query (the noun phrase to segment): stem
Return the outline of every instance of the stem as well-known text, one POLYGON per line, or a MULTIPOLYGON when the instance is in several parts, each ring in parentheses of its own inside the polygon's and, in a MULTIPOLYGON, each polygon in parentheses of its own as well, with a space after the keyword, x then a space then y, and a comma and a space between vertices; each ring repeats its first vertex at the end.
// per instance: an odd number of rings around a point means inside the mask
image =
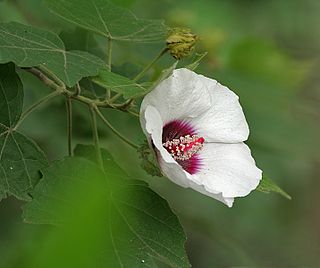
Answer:
POLYGON ((109 71, 111 71, 112 59, 112 39, 110 38, 108 38, 107 51, 107 66, 109 71))
POLYGON ((63 81, 52 72, 46 67, 44 65, 40 65, 39 68, 42 71, 49 75, 60 87, 65 88, 65 85, 63 81))
POLYGON ((132 115, 139 118, 140 117, 138 113, 135 112, 128 109, 127 112, 132 115))
POLYGON ((51 88, 55 90, 62 90, 61 86, 57 85, 55 82, 50 79, 44 74, 39 70, 33 67, 29 68, 21 68, 24 70, 28 72, 29 72, 35 76, 40 80, 46 85, 51 88))
POLYGON ((165 48, 160 51, 160 52, 147 66, 138 74, 137 75, 133 80, 133 81, 137 82, 136 81, 140 80, 151 67, 165 54, 168 50, 169 49, 165 48))
POLYGON ((21 68, 33 74, 34 75, 46 85, 51 88, 55 90, 60 92, 65 95, 71 98, 88 105, 94 105, 98 107, 110 108, 115 109, 121 109, 128 106, 127 102, 120 104, 112 104, 107 100, 100 100, 96 99, 94 100, 84 96, 80 95, 78 95, 70 91, 65 88, 58 85, 52 80, 39 70, 35 68, 21 68))
MULTIPOLYGON (((110 72, 112 68, 112 39, 110 38, 108 38, 107 51, 107 67, 110 72)), ((109 88, 107 91, 107 99, 110 99, 111 95, 111 92, 109 88)))
POLYGON ((62 92, 60 91, 55 91, 44 97, 32 105, 25 111, 22 114, 19 120, 14 128, 15 131, 19 126, 30 113, 31 113, 41 105, 53 98, 57 96, 62 94, 62 92))
POLYGON ((123 111, 124 111, 128 110, 130 106, 134 103, 135 100, 133 99, 128 99, 128 100, 121 104, 119 105, 121 105, 120 109, 123 111))
POLYGON ((72 102, 70 97, 66 97, 66 101, 67 115, 67 125, 68 143, 68 152, 69 156, 73 156, 72 145, 72 131, 73 127, 72 114, 72 102))
POLYGON ((97 124, 96 115, 95 110, 96 110, 95 106, 90 106, 90 110, 92 125, 92 130, 93 138, 95 146, 97 160, 100 167, 104 172, 104 169, 102 157, 100 147, 98 131, 97 124))
POLYGON ((113 133, 126 143, 132 147, 136 149, 137 149, 140 147, 126 138, 112 126, 110 122, 106 119, 97 107, 95 107, 95 110, 97 114, 106 125, 110 128, 113 133))
POLYGON ((78 96, 81 94, 81 88, 79 82, 78 82, 75 87, 76 88, 75 95, 78 96))
POLYGON ((111 98, 109 100, 110 103, 114 103, 118 98, 122 96, 122 94, 120 93, 118 93, 111 98))

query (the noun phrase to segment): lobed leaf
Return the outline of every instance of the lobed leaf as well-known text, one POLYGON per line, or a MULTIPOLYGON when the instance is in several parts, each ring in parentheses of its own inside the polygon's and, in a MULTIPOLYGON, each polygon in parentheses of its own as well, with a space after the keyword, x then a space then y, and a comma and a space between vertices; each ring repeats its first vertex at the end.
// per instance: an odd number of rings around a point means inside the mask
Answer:
POLYGON ((20 118, 23 104, 23 88, 20 80, 11 63, 6 65, 0 65, 0 200, 4 198, 8 195, 13 195, 19 199, 26 200, 30 199, 28 194, 39 179, 39 169, 45 166, 47 163, 45 156, 41 149, 31 140, 22 134, 14 130, 14 127, 20 118))
POLYGON ((0 23, 0 63, 13 62, 20 67, 44 66, 62 80, 67 86, 71 87, 75 85, 81 78, 91 76, 97 75, 100 68, 104 66, 103 61, 97 57, 86 52, 80 51, 66 51, 62 40, 54 33, 44 30, 14 22, 8 23, 0 23))
MULTIPOLYGON (((34 193, 34 199, 24 207, 24 218, 26 222, 45 223, 61 223, 67 219, 70 225, 69 235, 74 238, 71 245, 80 244, 84 235, 92 234, 88 239, 92 242, 84 246, 84 254, 88 259, 81 263, 90 263, 89 267, 139 267, 143 265, 147 267, 156 267, 154 260, 160 260, 168 264, 172 267, 190 267, 184 248, 186 238, 178 219, 173 213, 165 200, 152 191, 145 183, 139 181, 127 179, 124 172, 120 170, 108 152, 103 151, 105 170, 112 170, 114 165, 117 166, 115 173, 109 171, 106 176, 94 163, 83 158, 95 159, 93 146, 80 146, 76 150, 82 157, 67 158, 55 163, 43 171, 44 177, 36 187, 34 193), (92 249, 94 247, 94 254, 88 254, 92 249)), ((63 237, 55 236, 59 241, 58 247, 62 246, 64 253, 66 250, 69 259, 72 255, 68 250, 75 250, 73 246, 69 249, 64 249, 66 238, 64 233, 63 237)), ((55 254, 50 247, 48 255, 55 255, 54 263, 58 266, 60 256, 55 254)), ((83 255, 76 250, 76 260, 83 255)), ((45 255, 43 260, 48 261, 45 255)), ((74 264, 73 259, 69 262, 74 264)))
MULTIPOLYGON (((105 167, 106 167, 105 172, 107 176, 111 176, 114 180, 119 180, 121 181, 128 177, 128 176, 124 171, 114 160, 111 154, 106 150, 102 149, 101 151, 103 163, 105 167)), ((75 147, 74 151, 74 155, 78 157, 84 158, 92 162, 97 163, 98 163, 98 161, 96 157, 96 151, 92 145, 87 145, 79 144, 75 147)))
POLYGON ((156 20, 151 20, 139 19, 132 13, 128 10, 116 6, 105 0, 79 0, 75 1, 59 0, 44 0, 51 11, 63 19, 78 26, 89 30, 113 40, 141 42, 154 42, 163 40, 166 34, 167 30, 162 21, 156 20))

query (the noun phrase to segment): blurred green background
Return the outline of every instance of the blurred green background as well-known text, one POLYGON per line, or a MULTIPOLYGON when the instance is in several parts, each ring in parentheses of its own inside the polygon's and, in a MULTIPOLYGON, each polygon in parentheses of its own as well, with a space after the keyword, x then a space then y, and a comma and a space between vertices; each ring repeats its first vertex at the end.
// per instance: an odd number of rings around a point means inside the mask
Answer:
MULTIPOLYGON (((148 177, 139 166, 138 155, 102 125, 100 129, 103 144, 114 156, 122 167, 134 177, 148 181, 154 190, 169 201, 170 205, 180 218, 188 236, 187 249, 193 267, 201 268, 214 267, 320 267, 320 159, 319 155, 320 143, 320 89, 319 62, 320 42, 320 1, 314 0, 226 0, 170 1, 125 0, 121 1, 113 0, 116 4, 129 8, 142 18, 165 19, 168 26, 185 26, 191 28, 200 38, 195 52, 209 52, 196 71, 216 79, 236 92, 239 96, 250 126, 251 134, 248 142, 259 167, 292 196, 293 200, 289 201, 275 194, 252 193, 249 197, 236 200, 234 207, 230 209, 218 202, 191 190, 178 187, 164 178, 148 177)), ((88 50, 102 57, 102 40, 66 24, 49 13, 40 0, 1 0, 0 5, 0 21, 18 21, 58 32, 69 48, 88 50)), ((10 197, 0 203, 0 267, 23 267, 23 256, 33 248, 33 237, 40 235, 45 227, 28 225, 21 222, 21 203, 10 197)), ((57 99, 33 114, 23 123, 22 130, 37 141, 53 161, 67 154, 65 105, 63 99, 57 99)), ((163 44, 135 44, 120 43, 115 46, 114 69, 123 74, 132 75, 162 49, 163 44)), ((144 139, 137 118, 115 111, 108 111, 106 115, 115 126, 134 141, 141 143, 144 139)), ((75 140, 85 144, 91 142, 91 131, 88 111, 80 105, 75 105, 75 140)), ((21 78, 25 84, 25 107, 50 91, 30 75, 20 71, 21 78)), ((155 75, 175 61, 166 55, 157 65, 155 75)))

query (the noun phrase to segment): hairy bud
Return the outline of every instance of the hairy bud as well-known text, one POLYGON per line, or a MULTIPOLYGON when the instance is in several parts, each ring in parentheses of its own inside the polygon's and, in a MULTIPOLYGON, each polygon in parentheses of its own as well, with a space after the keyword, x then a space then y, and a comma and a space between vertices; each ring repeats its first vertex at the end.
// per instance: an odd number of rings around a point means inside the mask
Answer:
POLYGON ((194 46, 198 38, 194 33, 193 35, 189 29, 181 28, 172 28, 169 32, 169 34, 167 40, 166 39, 167 48, 171 55, 175 58, 180 60, 181 58, 186 57, 190 55, 194 48, 194 46))

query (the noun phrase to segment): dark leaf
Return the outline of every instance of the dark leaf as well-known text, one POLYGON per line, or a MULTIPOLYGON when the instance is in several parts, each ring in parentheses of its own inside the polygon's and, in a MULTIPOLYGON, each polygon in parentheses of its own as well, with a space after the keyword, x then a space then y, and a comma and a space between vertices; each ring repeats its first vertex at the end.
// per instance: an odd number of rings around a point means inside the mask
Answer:
POLYGON ((43 66, 60 78, 66 85, 70 87, 75 85, 81 78, 91 76, 97 75, 100 68, 104 66, 103 61, 97 57, 83 51, 66 51, 62 40, 54 33, 44 30, 14 22, 8 23, 0 23, 0 63, 13 62, 20 67, 43 66))
POLYGON ((57 15, 67 21, 94 32, 113 40, 131 41, 138 42, 152 42, 164 40, 167 30, 162 21, 156 20, 150 20, 138 19, 134 14, 127 10, 120 7, 115 6, 106 0, 79 0, 75 1, 57 0, 46 0, 45 2, 50 10, 57 15))
MULTIPOLYGON (((139 267, 143 265, 147 267, 155 267, 153 259, 159 259, 173 267, 190 267, 184 248, 185 235, 177 218, 172 212, 166 201, 153 192, 146 184, 140 184, 133 180, 128 179, 119 184, 108 183, 108 181, 119 178, 113 178, 111 172, 106 176, 94 163, 82 158, 67 158, 56 163, 43 171, 44 177, 34 190, 34 200, 27 204, 24 209, 24 218, 27 222, 60 224, 66 221, 67 227, 67 233, 54 234, 55 239, 53 245, 49 244, 48 250, 44 249, 45 255, 40 254, 44 265, 50 257, 50 267, 57 267, 63 263, 78 264, 81 259, 81 267, 139 267), (72 236, 72 243, 66 242, 72 236), (63 254, 64 259, 61 259, 60 250, 63 254), (74 248, 75 243, 81 247, 74 248), (84 250, 79 253, 79 248, 84 250), (54 259, 50 256, 54 255, 54 259)), ((75 151, 91 158, 92 147, 81 146, 75 151)), ((110 160, 105 161, 105 169, 110 170, 115 163, 110 160)), ((108 159, 108 153, 104 152, 108 159)))
POLYGON ((23 103, 23 88, 19 78, 15 72, 13 63, 5 65, 0 65, 0 200, 8 195, 13 195, 18 198, 24 200, 30 199, 28 194, 39 179, 40 175, 38 170, 47 164, 46 157, 40 148, 31 140, 22 134, 13 129, 18 121, 21 114, 23 103))

